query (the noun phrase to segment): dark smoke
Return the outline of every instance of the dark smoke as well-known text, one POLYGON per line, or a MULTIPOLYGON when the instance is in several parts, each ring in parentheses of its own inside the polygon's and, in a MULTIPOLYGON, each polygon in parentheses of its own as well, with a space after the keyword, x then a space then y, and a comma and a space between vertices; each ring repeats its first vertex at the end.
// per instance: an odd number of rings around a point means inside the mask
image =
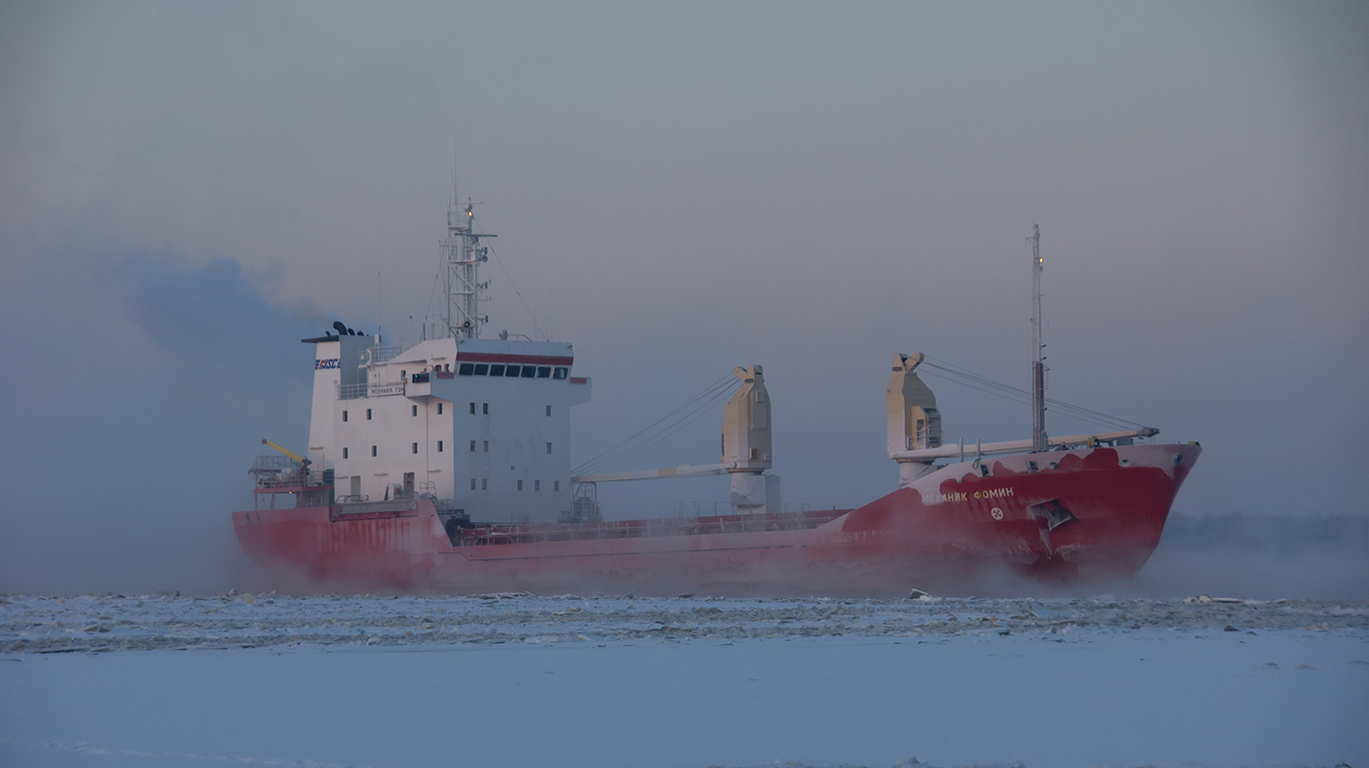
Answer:
MULTIPOLYGON (((40 593, 181 591, 214 593, 241 584, 250 567, 238 546, 228 514, 251 504, 248 470, 264 436, 289 445, 302 445, 307 436, 312 353, 299 339, 320 334, 328 326, 272 302, 254 277, 229 258, 190 268, 184 258, 136 253, 107 260, 97 270, 74 270, 34 289, 30 304, 55 307, 40 335, 8 335, 6 351, 10 359, 23 360, 29 375, 12 377, 1 405, 0 479, 5 489, 0 515, 0 591, 40 593)), ((23 327, 22 310, 0 306, 0 321, 9 328, 23 327)))

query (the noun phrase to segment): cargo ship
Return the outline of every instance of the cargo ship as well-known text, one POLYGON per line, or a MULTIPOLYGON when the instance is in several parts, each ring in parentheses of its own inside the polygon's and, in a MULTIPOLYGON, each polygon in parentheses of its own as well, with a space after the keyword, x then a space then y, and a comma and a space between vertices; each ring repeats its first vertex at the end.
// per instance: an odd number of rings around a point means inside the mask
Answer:
POLYGON ((591 399, 592 380, 578 374, 571 344, 509 337, 484 338, 482 266, 490 251, 470 204, 449 207, 441 277, 446 301, 429 339, 391 347, 338 321, 322 335, 301 340, 313 348, 314 383, 308 449, 300 454, 263 440, 278 451, 253 463, 253 508, 231 515, 239 543, 257 564, 278 574, 304 576, 319 588, 455 593, 527 591, 537 593, 896 596, 915 590, 956 593, 1022 589, 1020 578, 1075 581, 1133 577, 1155 549, 1176 494, 1201 451, 1197 443, 1163 444, 1149 426, 1059 437, 1047 435, 1041 332, 1039 229, 1032 236, 1033 419, 1030 440, 944 444, 935 395, 918 374, 923 354, 894 354, 887 389, 887 456, 899 466, 898 488, 850 509, 786 511, 778 477, 771 472, 773 412, 761 364, 735 368, 735 390, 724 406, 720 458, 716 463, 613 473, 573 473, 570 462, 570 409, 591 399), (727 475, 731 502, 711 515, 606 520, 598 500, 599 483, 727 475))

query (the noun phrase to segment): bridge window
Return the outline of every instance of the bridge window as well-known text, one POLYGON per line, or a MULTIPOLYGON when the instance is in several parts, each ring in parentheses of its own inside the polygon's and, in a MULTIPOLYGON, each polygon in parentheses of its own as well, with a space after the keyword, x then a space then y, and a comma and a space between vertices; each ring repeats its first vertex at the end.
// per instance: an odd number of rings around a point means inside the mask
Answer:
POLYGON ((474 374, 478 376, 486 376, 489 372, 489 364, 476 364, 474 374))
POLYGON ((556 367, 553 372, 553 379, 560 380, 568 378, 568 368, 564 367, 556 367))
POLYGON ((536 374, 536 366, 526 365, 522 367, 522 378, 535 378, 536 374))
POLYGON ((490 371, 489 375, 494 376, 503 376, 505 371, 505 365, 500 364, 490 365, 490 371))
POLYGON ((475 365, 471 363, 460 363, 458 366, 458 374, 462 376, 469 376, 474 374, 475 365))
POLYGON ((551 374, 551 367, 547 366, 537 367, 537 378, 549 378, 551 374))

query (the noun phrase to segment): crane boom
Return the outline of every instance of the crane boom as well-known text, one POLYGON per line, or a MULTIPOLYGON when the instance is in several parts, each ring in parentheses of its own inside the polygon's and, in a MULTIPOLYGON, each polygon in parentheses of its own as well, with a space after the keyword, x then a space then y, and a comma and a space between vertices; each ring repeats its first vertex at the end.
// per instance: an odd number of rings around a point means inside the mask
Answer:
POLYGON ((303 466, 307 466, 310 462, 305 458, 267 439, 262 439, 262 443, 280 452, 290 458, 298 462, 303 466))

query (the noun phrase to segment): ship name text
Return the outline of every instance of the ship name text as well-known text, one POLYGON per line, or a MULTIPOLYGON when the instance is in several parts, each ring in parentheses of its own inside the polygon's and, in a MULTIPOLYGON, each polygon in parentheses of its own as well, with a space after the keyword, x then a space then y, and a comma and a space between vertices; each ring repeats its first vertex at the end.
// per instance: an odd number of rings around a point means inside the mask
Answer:
POLYGON ((1009 486, 978 491, 968 494, 964 492, 938 493, 922 493, 922 500, 925 505, 948 503, 962 503, 971 498, 978 500, 996 499, 1014 496, 1014 489, 1009 486))
POLYGON ((1011 487, 1003 487, 1001 488, 989 489, 975 492, 972 498, 979 499, 992 499, 996 498, 1009 497, 1014 495, 1014 489, 1011 487))

